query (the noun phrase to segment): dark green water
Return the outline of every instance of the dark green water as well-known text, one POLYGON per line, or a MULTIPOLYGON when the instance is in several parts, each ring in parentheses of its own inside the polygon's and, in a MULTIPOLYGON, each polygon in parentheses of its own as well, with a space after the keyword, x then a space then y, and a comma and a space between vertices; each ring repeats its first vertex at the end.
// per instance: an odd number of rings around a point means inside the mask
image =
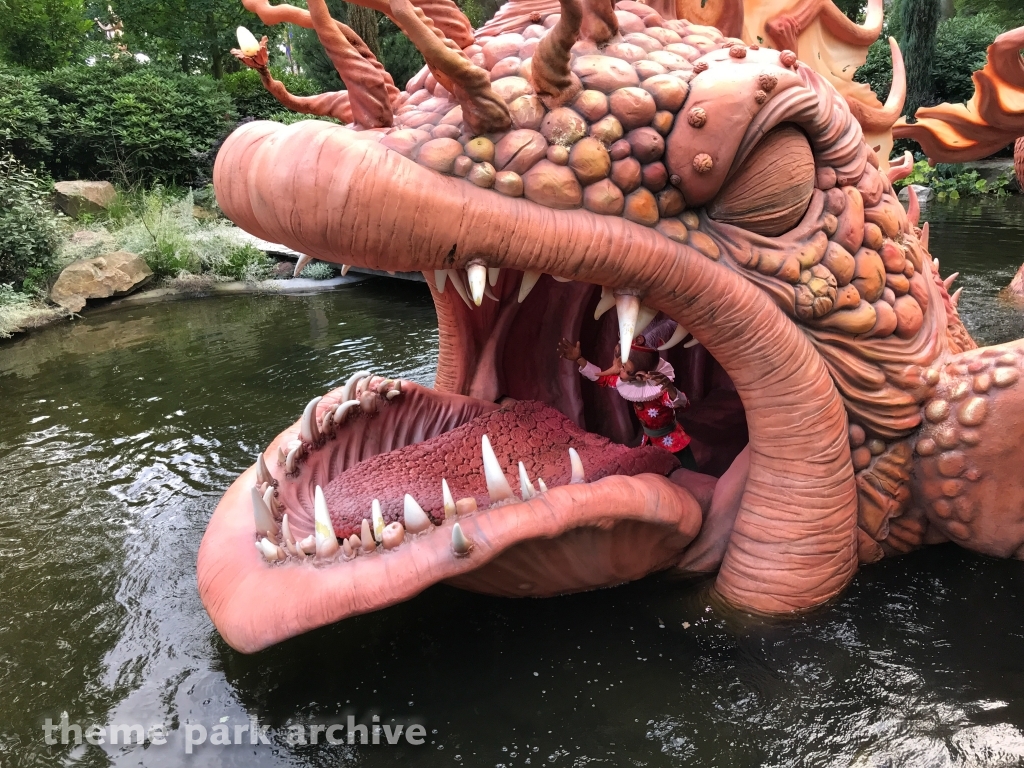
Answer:
MULTIPOLYGON (((613 590, 542 601, 492 599, 437 586, 410 603, 318 631, 251 657, 225 647, 201 607, 195 584, 195 556, 207 519, 224 488, 309 400, 360 366, 430 384, 437 342, 432 305, 424 287, 377 280, 308 297, 243 297, 176 302, 98 314, 0 346, 0 765, 237 766, 594 766, 1014 766, 1024 764, 1024 566, 941 547, 866 568, 838 602, 796 622, 748 623, 720 614, 706 602, 703 584, 672 584, 656 578, 613 590), (384 723, 422 723, 428 730, 424 746, 289 746, 288 725, 370 721, 376 713, 384 723), (66 712, 72 724, 167 724, 167 746, 46 746, 43 723, 66 712), (271 745, 201 746, 184 755, 184 724, 246 724, 251 716, 269 727, 271 745)), ((981 341, 996 342, 1024 334, 1024 321, 993 299, 1024 256, 1024 200, 926 210, 943 273, 963 271, 965 320, 981 341)))

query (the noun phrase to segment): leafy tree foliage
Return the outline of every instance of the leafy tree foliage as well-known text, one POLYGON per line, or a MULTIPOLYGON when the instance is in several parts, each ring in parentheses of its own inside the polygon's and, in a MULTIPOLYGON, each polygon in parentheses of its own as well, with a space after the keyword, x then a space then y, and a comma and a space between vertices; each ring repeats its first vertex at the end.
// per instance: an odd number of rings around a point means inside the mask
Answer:
POLYGON ((0 4, 3 22, 0 26, 0 57, 14 64, 38 70, 45 70, 68 64, 83 47, 87 32, 93 24, 86 18, 82 0, 3 0, 0 4))
MULTIPOLYGON (((226 72, 240 68, 229 52, 232 47, 237 47, 235 31, 238 26, 246 26, 259 38, 262 34, 275 35, 255 15, 248 12, 238 0, 117 0, 115 10, 124 22, 124 42, 131 51, 145 53, 155 59, 171 62, 185 73, 203 72, 219 78, 226 72)), ((92 0, 98 6, 96 14, 102 19, 107 16, 104 0, 92 0)))

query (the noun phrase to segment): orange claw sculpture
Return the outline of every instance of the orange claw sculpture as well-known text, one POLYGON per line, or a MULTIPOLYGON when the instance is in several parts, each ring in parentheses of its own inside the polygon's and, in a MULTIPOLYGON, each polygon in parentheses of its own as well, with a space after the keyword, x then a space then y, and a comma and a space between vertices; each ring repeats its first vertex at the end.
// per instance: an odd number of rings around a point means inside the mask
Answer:
MULTIPOLYGON (((340 388, 312 397, 298 421, 280 433, 226 492, 208 524, 196 565, 202 600, 219 631, 235 649, 251 652, 325 624, 406 600, 439 581, 499 596, 542 596, 612 585, 656 571, 715 574, 715 591, 732 606, 761 613, 806 611, 841 593, 861 564, 945 540, 1001 558, 1024 555, 1022 452, 1024 342, 977 350, 932 257, 914 196, 904 211, 886 170, 847 96, 790 50, 777 50, 683 18, 671 2, 514 0, 474 36, 462 37, 451 3, 395 1, 382 6, 425 54, 426 67, 398 93, 372 62, 348 69, 352 124, 251 122, 237 129, 218 154, 213 179, 221 209, 246 231, 326 261, 424 274, 436 305, 441 350, 433 389, 358 370, 340 388), (690 407, 677 412, 698 470, 681 469, 676 455, 642 437, 625 389, 597 387, 559 347, 603 364, 625 372, 636 334, 661 349, 660 375, 686 393, 690 407), (386 92, 393 115, 379 112, 386 92)), ((362 49, 311 0, 310 11, 286 11, 316 28, 326 45, 362 49)), ((751 19, 750 4, 725 16, 732 32, 751 19)))

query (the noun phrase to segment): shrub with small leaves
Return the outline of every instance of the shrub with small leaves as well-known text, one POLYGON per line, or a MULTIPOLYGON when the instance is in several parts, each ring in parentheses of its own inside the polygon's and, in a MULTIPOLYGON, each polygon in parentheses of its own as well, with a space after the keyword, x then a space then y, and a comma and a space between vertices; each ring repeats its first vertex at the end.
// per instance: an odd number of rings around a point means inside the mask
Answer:
POLYGON ((317 280, 327 280, 333 278, 335 273, 334 268, 325 262, 315 261, 305 267, 300 274, 301 278, 317 280))
POLYGON ((221 276, 248 282, 258 282, 269 278, 273 270, 274 262, 266 253, 251 244, 245 244, 240 246, 236 246, 227 251, 222 262, 214 266, 215 273, 221 276))
POLYGON ((0 157, 0 282, 21 285, 30 274, 37 280, 50 275, 56 268, 56 251, 59 241, 58 218, 49 202, 50 184, 10 156, 0 157))

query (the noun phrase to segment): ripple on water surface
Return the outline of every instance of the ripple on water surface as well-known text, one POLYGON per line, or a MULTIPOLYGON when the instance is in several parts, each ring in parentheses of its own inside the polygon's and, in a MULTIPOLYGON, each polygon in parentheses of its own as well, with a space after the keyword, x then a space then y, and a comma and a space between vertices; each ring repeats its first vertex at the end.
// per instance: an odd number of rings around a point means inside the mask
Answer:
MULTIPOLYGON (((425 286, 373 280, 317 296, 240 297, 176 302, 98 314, 0 346, 0 547, 0 761, 4 765, 55 765, 65 750, 43 744, 42 719, 68 712, 72 723, 168 723, 171 743, 144 750, 114 746, 80 748, 71 754, 81 765, 370 766, 676 765, 699 766, 1010 766, 1024 761, 1024 641, 1018 618, 1024 567, 941 547, 865 569, 838 602, 796 622, 754 622, 724 613, 708 599, 707 584, 654 579, 616 589, 550 600, 503 600, 435 587, 411 602, 308 634, 251 657, 225 647, 202 609, 195 585, 195 556, 207 520, 221 493, 267 441, 294 420, 306 402, 362 366, 430 385, 438 343, 433 309, 425 286), (288 725, 370 720, 375 713, 384 722, 421 722, 428 728, 427 745, 358 747, 287 744, 288 725), (190 759, 183 755, 184 723, 244 725, 251 716, 270 727, 271 746, 200 747, 190 759)), ((986 284, 975 304, 965 303, 968 324, 976 323, 999 286, 986 284)), ((944 275, 956 257, 942 255, 944 275)))

